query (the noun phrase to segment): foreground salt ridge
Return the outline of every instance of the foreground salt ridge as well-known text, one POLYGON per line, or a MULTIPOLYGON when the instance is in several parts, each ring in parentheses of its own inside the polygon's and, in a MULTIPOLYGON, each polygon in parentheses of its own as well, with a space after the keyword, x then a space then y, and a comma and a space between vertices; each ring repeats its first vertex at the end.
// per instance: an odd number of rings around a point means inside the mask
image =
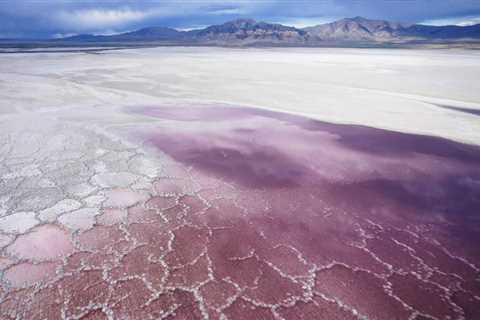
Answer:
MULTIPOLYGON (((334 195, 343 189, 313 189, 308 193, 297 184, 309 186, 311 169, 281 156, 285 150, 274 141, 281 141, 296 157, 306 152, 301 144, 287 142, 296 135, 313 147, 318 139, 329 153, 318 168, 328 181, 354 178, 361 182, 372 170, 359 166, 353 170, 328 159, 340 151, 334 142, 338 136, 314 131, 316 124, 306 120, 306 133, 286 116, 259 110, 254 112, 230 107, 222 114, 215 105, 213 112, 179 114, 176 108, 136 109, 150 116, 142 117, 140 135, 138 125, 126 127, 136 138, 131 145, 102 129, 42 118, 42 127, 35 126, 39 116, 3 126, 1 204, 2 216, 22 215, 22 224, 12 226, 12 219, 0 219, 2 257, 1 313, 3 317, 38 318, 139 318, 216 318, 239 319, 249 318, 310 319, 319 313, 330 319, 381 319, 385 318, 416 319, 475 318, 479 309, 478 274, 479 257, 473 247, 462 248, 448 239, 459 234, 453 226, 464 226, 465 220, 456 221, 448 214, 418 216, 414 207, 406 218, 390 214, 388 208, 397 205, 380 197, 372 200, 386 204, 385 212, 367 212, 368 206, 353 210, 334 195), (264 151, 264 143, 272 147, 261 155, 247 137, 252 137, 264 151), (248 177, 238 178, 236 167, 245 164, 248 177), (204 113, 218 116, 214 127, 202 117, 204 113), (206 151, 213 155, 212 159, 192 157, 206 151), (288 172, 269 171, 266 167, 289 168, 288 172), (146 146, 157 146, 161 153, 147 151, 146 146), (232 123, 223 121, 232 111, 235 119, 232 123), (227 157, 228 162, 219 161, 216 156, 227 157), (419 294, 428 296, 428 300, 418 299, 419 294)), ((466 176, 476 172, 474 154, 464 159, 439 158, 443 170, 431 168, 428 157, 406 155, 415 170, 406 175, 415 179, 415 171, 466 176)), ((358 154, 345 150, 341 157, 367 159, 377 163, 380 176, 399 178, 405 175, 395 169, 397 160, 378 155, 358 154)), ((360 203, 375 194, 352 195, 351 201, 360 203)), ((117 134, 125 135, 125 129, 116 127, 117 134)), ((475 188, 474 176, 469 187, 475 188)), ((477 226, 473 219, 469 228, 477 226)))
POLYGON ((125 50, 95 55, 76 53, 29 54, 0 55, 0 98, 2 102, 0 117, 8 117, 16 113, 68 109, 95 109, 105 117, 117 116, 117 106, 168 103, 226 102, 231 104, 248 105, 301 114, 329 122, 359 124, 396 131, 438 136, 467 143, 480 144, 479 116, 438 107, 442 105, 480 110, 480 85, 478 79, 480 72, 480 57, 478 51, 468 50, 309 49, 253 49, 241 50, 214 48, 155 48, 157 49, 125 50), (25 69, 25 59, 29 59, 29 68, 25 69))

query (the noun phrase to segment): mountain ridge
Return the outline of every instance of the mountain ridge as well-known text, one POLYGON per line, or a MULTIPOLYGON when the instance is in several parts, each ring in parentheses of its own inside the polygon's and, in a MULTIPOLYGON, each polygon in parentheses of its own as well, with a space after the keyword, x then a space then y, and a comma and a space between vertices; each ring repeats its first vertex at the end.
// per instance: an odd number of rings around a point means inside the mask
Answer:
POLYGON ((416 41, 461 40, 466 39, 480 42, 480 24, 469 26, 432 26, 417 24, 407 24, 382 20, 376 20, 359 17, 353 18, 346 18, 332 22, 304 28, 298 28, 276 23, 271 23, 249 19, 239 19, 225 22, 225 23, 188 31, 182 31, 166 27, 149 27, 129 32, 112 35, 93 35, 87 34, 58 39, 55 41, 71 42, 75 41, 80 42, 162 42, 183 45, 193 44, 200 45, 230 45, 237 46, 260 45, 298 45, 313 46, 328 42, 344 42, 401 43, 416 41))

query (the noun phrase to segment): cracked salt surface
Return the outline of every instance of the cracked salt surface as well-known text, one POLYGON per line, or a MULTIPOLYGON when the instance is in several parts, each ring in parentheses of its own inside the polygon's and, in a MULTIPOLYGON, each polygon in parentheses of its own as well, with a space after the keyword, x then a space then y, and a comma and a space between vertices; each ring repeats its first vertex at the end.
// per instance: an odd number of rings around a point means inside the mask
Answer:
MULTIPOLYGON (((2 143, 8 144, 12 137, 24 144, 19 150, 4 146, 1 163, 8 178, 0 182, 0 318, 15 319, 475 319, 480 317, 480 256, 477 212, 480 208, 480 148, 431 137, 403 134, 363 127, 331 124, 263 110, 217 105, 200 109, 155 107, 135 109, 142 114, 142 126, 117 125, 113 131, 46 121, 38 128, 28 121, 38 122, 38 118, 18 120, 23 128, 35 128, 35 133, 4 129, 2 143), (36 148, 42 140, 45 149, 36 148)), ((140 115, 131 113, 124 115, 135 119, 140 115)))
POLYGON ((5 251, 11 256, 16 258, 29 260, 35 262, 47 260, 52 260, 64 256, 74 250, 68 232, 55 225, 41 225, 27 233, 20 235, 12 244, 5 248, 5 251))
POLYGON ((39 223, 34 212, 19 212, 0 218, 0 231, 7 233, 23 233, 25 232, 39 223))
POLYGON ((47 209, 40 211, 38 215, 39 219, 46 222, 51 222, 55 221, 57 217, 64 213, 78 209, 83 205, 79 201, 72 199, 65 199, 60 201, 53 206, 47 209))
POLYGON ((100 214, 98 208, 83 208, 75 211, 70 212, 63 215, 58 219, 60 223, 66 226, 74 231, 81 229, 82 230, 86 230, 91 228, 95 223, 95 216, 100 214))

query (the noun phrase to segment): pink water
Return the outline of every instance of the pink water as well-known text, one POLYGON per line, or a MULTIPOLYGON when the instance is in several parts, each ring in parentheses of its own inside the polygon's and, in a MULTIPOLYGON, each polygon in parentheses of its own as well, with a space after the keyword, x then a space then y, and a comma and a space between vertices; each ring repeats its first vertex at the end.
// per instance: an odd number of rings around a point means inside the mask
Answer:
MULTIPOLYGON (((40 280, 40 290, 12 289, 0 305, 1 315, 22 314, 27 318, 58 318, 63 313, 68 317, 131 319, 165 318, 170 319, 439 319, 480 318, 479 246, 480 178, 480 148, 438 138, 398 133, 358 126, 338 125, 258 109, 207 107, 201 109, 161 108, 138 109, 158 123, 158 128, 136 128, 128 133, 169 155, 178 163, 155 181, 148 199, 125 189, 108 195, 109 207, 100 215, 102 223, 73 236, 78 246, 63 262, 60 275, 40 280), (18 299, 30 302, 19 305, 18 299)), ((19 244, 36 240, 28 236, 12 244, 13 251, 32 260, 56 256, 48 250, 37 254, 19 244)))

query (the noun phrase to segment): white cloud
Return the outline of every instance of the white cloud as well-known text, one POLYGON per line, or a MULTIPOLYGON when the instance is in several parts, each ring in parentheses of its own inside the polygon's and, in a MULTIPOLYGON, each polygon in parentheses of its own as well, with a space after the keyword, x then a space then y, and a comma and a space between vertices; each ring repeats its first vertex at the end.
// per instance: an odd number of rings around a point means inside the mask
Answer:
POLYGON ((251 8, 259 6, 246 0, 237 6, 231 5, 236 1, 228 0, 214 0, 188 1, 182 2, 174 0, 167 0, 163 2, 146 2, 132 3, 128 6, 121 7, 65 8, 61 10, 54 11, 51 18, 54 23, 69 32, 92 32, 97 33, 106 30, 124 30, 134 25, 138 25, 146 22, 157 23, 163 19, 176 18, 184 18, 193 15, 197 15, 201 11, 205 16, 212 15, 234 15, 247 14, 251 8), (225 6, 231 6, 226 9, 225 6))
POLYGON ((210 12, 209 13, 213 15, 236 15, 247 14, 248 12, 249 11, 243 8, 229 8, 227 9, 222 9, 214 10, 210 12))
POLYGON ((190 31, 194 30, 201 29, 208 27, 210 25, 192 25, 188 27, 179 27, 175 28, 176 30, 181 31, 190 31))
POLYGON ((133 10, 128 8, 122 9, 88 9, 69 11, 63 11, 59 12, 56 18, 63 26, 71 28, 75 30, 85 30, 98 29, 113 28, 127 24, 141 21, 149 17, 152 13, 148 11, 133 10))
POLYGON ((52 35, 52 38, 57 39, 58 39, 74 36, 78 35, 78 33, 56 33, 52 35))
POLYGON ((336 17, 307 17, 305 18, 282 18, 272 19, 272 22, 294 27, 299 28, 314 26, 331 22, 340 19, 336 17))
POLYGON ((441 19, 437 19, 427 20, 420 23, 422 24, 438 26, 452 25, 463 26, 469 26, 473 25, 480 24, 480 16, 466 16, 464 17, 454 17, 441 19))

